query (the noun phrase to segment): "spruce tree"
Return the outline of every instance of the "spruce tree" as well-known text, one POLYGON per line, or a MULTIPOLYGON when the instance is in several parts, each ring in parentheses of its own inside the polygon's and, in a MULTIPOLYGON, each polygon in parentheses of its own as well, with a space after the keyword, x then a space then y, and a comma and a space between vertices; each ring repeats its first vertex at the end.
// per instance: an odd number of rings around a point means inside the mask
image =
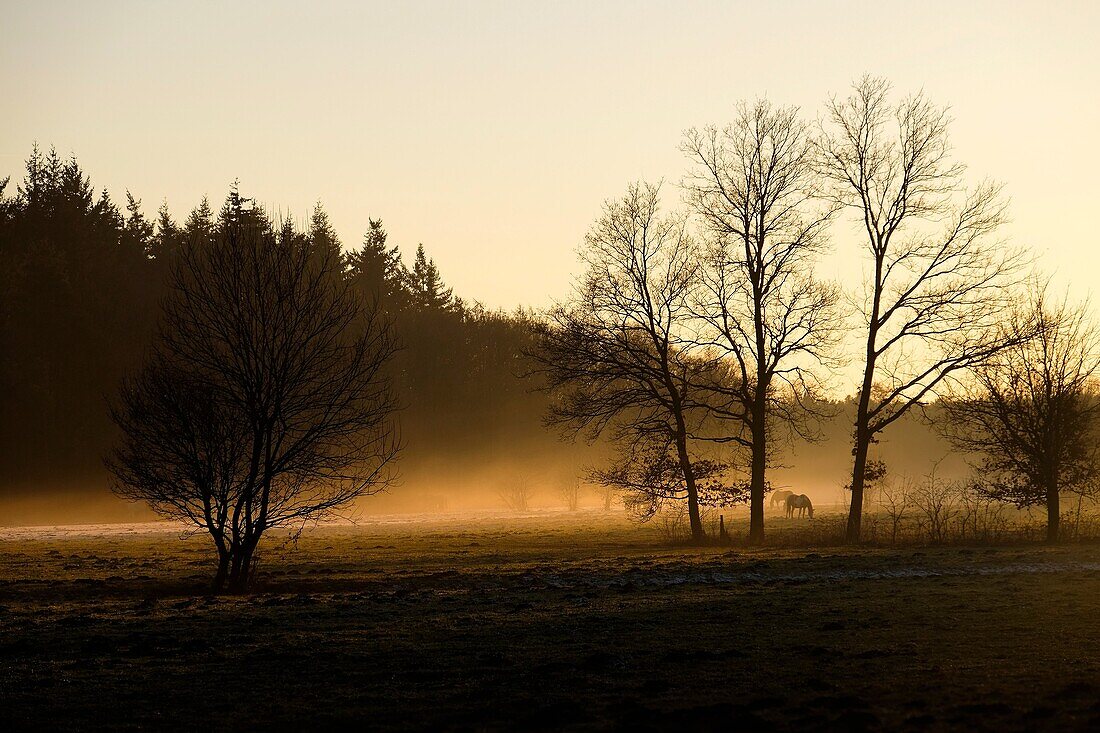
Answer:
POLYGON ((204 196, 199 205, 191 211, 183 226, 181 239, 184 246, 192 246, 197 243, 210 241, 214 234, 215 228, 213 212, 209 204, 208 198, 204 196))
POLYGON ((151 250, 154 238, 155 225, 145 217, 141 210, 141 199, 136 199, 128 190, 126 194, 127 202, 127 214, 125 221, 124 231, 133 246, 140 247, 141 251, 148 256, 151 250))
POLYGON ((404 309, 409 300, 407 289, 408 273, 401 260, 398 247, 387 248, 387 234, 381 220, 369 219, 369 228, 359 249, 348 253, 346 257, 346 275, 352 286, 367 301, 377 301, 388 313, 397 313, 404 309))
POLYGON ((170 264, 176 256, 183 243, 183 231, 172 218, 167 206, 167 202, 162 202, 157 214, 156 228, 148 250, 148 256, 156 262, 159 270, 170 264))
POLYGON ((317 202, 310 219, 309 244, 313 256, 319 261, 330 260, 335 263, 340 263, 334 272, 341 275, 343 271, 343 258, 341 245, 338 236, 321 204, 317 202))
POLYGON ((410 274, 410 290, 415 306, 423 310, 432 311, 450 311, 456 309, 456 302, 452 288, 448 288, 443 281, 439 271, 433 260, 427 258, 423 245, 419 244, 417 250, 413 268, 410 274))

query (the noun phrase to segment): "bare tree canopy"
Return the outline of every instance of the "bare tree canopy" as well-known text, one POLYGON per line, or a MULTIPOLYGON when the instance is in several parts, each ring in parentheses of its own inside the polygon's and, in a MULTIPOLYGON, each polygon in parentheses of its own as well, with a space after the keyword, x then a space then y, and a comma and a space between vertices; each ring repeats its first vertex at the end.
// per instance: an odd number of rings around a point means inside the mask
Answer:
POLYGON ((660 216, 658 187, 635 183, 621 200, 606 203, 604 213, 589 233, 579 255, 585 270, 570 301, 552 309, 542 331, 539 347, 532 355, 554 398, 547 422, 595 437, 608 432, 616 442, 670 445, 674 448, 688 506, 693 538, 698 541, 705 536, 699 513, 699 497, 688 443, 699 406, 692 387, 708 366, 690 357, 684 349, 692 315, 689 301, 699 267, 698 251, 682 216, 660 216))
POLYGON ((144 369, 125 383, 114 416, 125 437, 108 459, 119 495, 148 502, 158 513, 193 523, 210 533, 220 558, 214 588, 245 589, 257 545, 266 529, 296 525, 331 514, 357 497, 385 487, 398 449, 392 421, 394 399, 383 369, 395 350, 388 325, 351 296, 339 270, 338 250, 322 247, 286 225, 277 233, 259 212, 246 210, 234 192, 213 237, 182 249, 174 270, 160 330, 144 369))
POLYGON ((815 368, 832 361, 829 353, 838 333, 837 288, 818 281, 810 273, 826 243, 825 228, 835 207, 821 204, 813 143, 795 108, 780 108, 762 100, 753 105, 739 104, 734 121, 722 129, 712 127, 687 131, 682 148, 694 165, 683 185, 710 238, 692 301, 702 324, 698 342, 727 358, 724 377, 710 386, 721 397, 713 402, 712 414, 735 431, 715 439, 737 443, 750 454, 750 542, 764 539, 764 500, 771 434, 778 423, 799 428, 799 398, 820 384, 815 368))
POLYGON ((1097 441, 1100 436, 1100 405, 1095 382, 1100 363, 1100 335, 1085 306, 1071 305, 1066 298, 1052 302, 1044 285, 1035 283, 1028 299, 1014 311, 1006 326, 1011 346, 974 369, 969 389, 947 402, 950 421, 945 428, 954 445, 982 456, 977 466, 978 488, 987 496, 1023 507, 1045 504, 1047 511, 1047 540, 1058 540, 1062 492, 1094 496, 1100 467, 1097 441))
POLYGON ((1012 299, 1012 290, 1023 264, 1021 255, 995 236, 1006 217, 999 187, 987 181, 968 191, 962 185, 964 167, 951 159, 948 132, 948 113, 918 94, 893 102, 885 80, 864 76, 846 99, 831 101, 819 140, 823 174, 834 183, 835 202, 855 211, 863 229, 870 269, 860 306, 865 322, 865 358, 854 432, 852 498, 846 538, 853 543, 860 538, 865 470, 869 447, 879 433, 923 400, 935 396, 939 387, 958 372, 975 367, 1009 346, 998 327, 1012 299))

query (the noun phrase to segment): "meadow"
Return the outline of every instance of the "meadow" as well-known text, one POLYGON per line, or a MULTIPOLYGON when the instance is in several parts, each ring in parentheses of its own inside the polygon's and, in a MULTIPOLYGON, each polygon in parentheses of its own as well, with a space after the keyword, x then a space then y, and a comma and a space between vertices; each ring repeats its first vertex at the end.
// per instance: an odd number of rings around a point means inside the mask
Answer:
MULTIPOLYGON (((1024 540, 988 545, 840 547, 805 534, 839 520, 839 511, 820 510, 813 523, 769 516, 774 547, 678 546, 660 524, 637 525, 620 512, 583 511, 389 516, 265 539, 252 593, 238 596, 209 596, 211 557, 207 539, 165 524, 0 528, 0 724, 6 730, 185 730, 329 729, 354 722, 373 730, 642 730, 792 727, 811 730, 1096 730, 1100 720, 1100 546, 1086 542, 1048 546, 1024 540)), ((726 519, 736 539, 746 518, 739 514, 726 519)))

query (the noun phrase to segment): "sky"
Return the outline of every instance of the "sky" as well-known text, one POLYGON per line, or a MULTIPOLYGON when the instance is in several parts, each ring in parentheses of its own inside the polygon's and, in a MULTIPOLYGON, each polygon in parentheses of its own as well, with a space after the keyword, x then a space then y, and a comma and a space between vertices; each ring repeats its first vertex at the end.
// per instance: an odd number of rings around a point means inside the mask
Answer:
MULTIPOLYGON (((737 101, 764 96, 817 118, 825 100, 865 73, 887 77, 901 93, 920 90, 952 110, 954 147, 972 182, 988 177, 1003 182, 1011 203, 1010 241, 1035 249, 1040 266, 1081 296, 1100 290, 1100 237, 1093 221, 1100 195, 1100 3, 1090 2, 759 2, 232 2, 0 2, 0 175, 18 180, 33 142, 77 156, 95 184, 122 202, 128 188, 152 214, 164 200, 179 219, 205 195, 220 203, 232 181, 276 213, 304 220, 321 200, 346 247, 358 245, 371 217, 380 218, 408 258, 422 242, 458 295, 495 307, 544 306, 566 294, 577 268, 575 252, 605 199, 619 196, 633 179, 664 180, 668 206, 678 206, 686 162, 678 147, 685 128, 727 122, 737 101)), ((850 285, 858 280, 861 259, 854 228, 841 222, 833 234, 835 253, 822 267, 850 285)))

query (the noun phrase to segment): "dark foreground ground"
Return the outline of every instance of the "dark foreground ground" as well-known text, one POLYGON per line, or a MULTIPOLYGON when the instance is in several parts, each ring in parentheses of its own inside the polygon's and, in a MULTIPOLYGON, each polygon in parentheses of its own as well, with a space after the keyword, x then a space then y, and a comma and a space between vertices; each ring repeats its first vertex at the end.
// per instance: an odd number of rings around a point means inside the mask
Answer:
POLYGON ((331 729, 353 722, 368 730, 640 730, 837 729, 1100 730, 1100 547, 729 551, 662 547, 655 533, 603 514, 482 520, 466 525, 438 520, 316 530, 293 546, 267 547, 256 592, 246 597, 210 598, 203 594, 209 559, 204 541, 145 526, 98 531, 0 530, 0 730, 208 730, 331 729))

